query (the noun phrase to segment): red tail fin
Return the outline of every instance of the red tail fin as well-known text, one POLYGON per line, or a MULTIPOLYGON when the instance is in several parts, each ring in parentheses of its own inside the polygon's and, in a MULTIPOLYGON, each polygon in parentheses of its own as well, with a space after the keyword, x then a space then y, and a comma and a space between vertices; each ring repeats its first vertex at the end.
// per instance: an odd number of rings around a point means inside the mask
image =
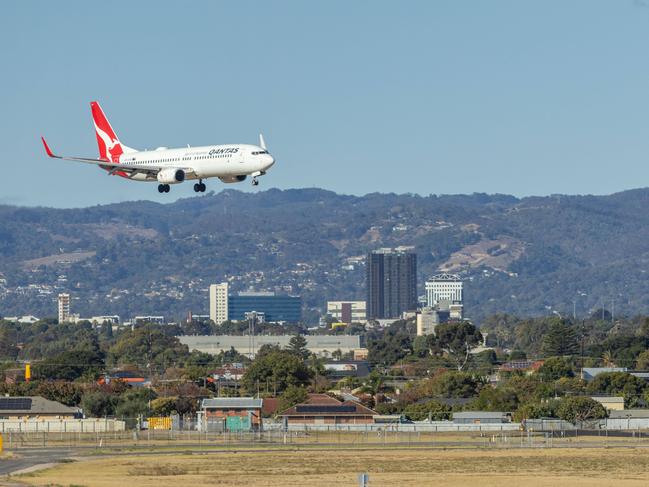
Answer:
POLYGON ((124 152, 121 144, 116 134, 112 128, 101 108, 98 102, 94 101, 90 104, 95 127, 99 151, 99 155, 100 159, 104 159, 111 162, 119 162, 120 155, 124 152))

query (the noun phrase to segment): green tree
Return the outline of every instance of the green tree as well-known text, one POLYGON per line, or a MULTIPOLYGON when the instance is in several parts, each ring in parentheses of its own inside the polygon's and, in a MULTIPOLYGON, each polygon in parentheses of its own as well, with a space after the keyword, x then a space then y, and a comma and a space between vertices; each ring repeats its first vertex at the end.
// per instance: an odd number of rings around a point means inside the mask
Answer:
POLYGON ((553 418, 557 416, 557 410, 560 400, 546 400, 541 402, 529 402, 522 405, 517 409, 513 416, 515 421, 521 421, 528 419, 553 418))
POLYGON ((84 394, 81 401, 81 405, 83 412, 86 417, 105 417, 114 415, 117 401, 117 397, 108 393, 100 391, 95 391, 84 394))
POLYGON ((57 380, 59 381, 39 381, 36 390, 36 394, 41 396, 47 399, 59 402, 68 406, 77 406, 80 404, 83 393, 83 386, 69 381, 57 380))
POLYGON ((559 418, 574 424, 583 421, 602 419, 608 416, 604 407, 598 402, 589 397, 583 396, 573 396, 561 399, 557 409, 557 414, 559 418))
POLYGON ((299 386, 290 385, 279 397, 278 413, 279 412, 283 411, 295 405, 306 401, 308 396, 306 388, 299 386))
POLYGON ((649 350, 645 350, 637 356, 635 367, 636 365, 636 370, 649 370, 649 350))
POLYGON ((647 383, 642 379, 625 372, 609 372, 598 374, 588 385, 588 391, 592 394, 604 393, 605 394, 620 394, 624 396, 625 400, 625 407, 636 407, 645 390, 648 389, 647 383))
POLYGON ((97 378, 104 368, 104 354, 99 351, 91 350, 75 350, 61 353, 50 359, 34 365, 34 376, 43 379, 72 381, 85 376, 91 379, 97 378))
POLYGON ((542 351, 546 357, 567 356, 578 354, 579 349, 579 343, 577 335, 573 327, 568 325, 563 319, 556 319, 551 325, 543 340, 542 351))
POLYGON ((280 350, 271 352, 255 359, 247 369, 242 380, 244 387, 251 393, 255 391, 259 388, 264 388, 268 387, 272 390, 281 393, 290 386, 303 386, 308 384, 311 380, 312 376, 312 372, 304 362, 304 361, 290 352, 280 350))
POLYGON ((481 389, 479 395, 471 404, 470 409, 489 411, 494 411, 513 412, 518 408, 519 402, 519 397, 517 392, 515 389, 508 387, 498 387, 496 388, 487 386, 481 389))
POLYGON ((451 407, 434 400, 429 400, 423 402, 413 403, 406 406, 403 410, 403 414, 409 419, 413 421, 421 421, 429 419, 433 421, 438 421, 449 420, 452 415, 451 407))
POLYGON ((296 334, 291 338, 287 347, 287 351, 300 358, 305 361, 311 354, 307 348, 307 341, 305 337, 299 334, 296 334))
POLYGON ((149 402, 155 399, 156 394, 153 390, 146 388, 130 389, 120 396, 115 411, 115 415, 118 417, 129 418, 136 418, 141 415, 145 416, 149 414, 150 412, 149 402))
POLYGON ((462 371, 467 364, 471 356, 471 349, 482 343, 482 336, 479 330, 473 325, 467 322, 461 322, 459 323, 451 323, 440 325, 436 328, 436 336, 439 346, 448 354, 449 358, 455 365, 458 371, 462 371))
POLYGON ((572 362, 568 359, 564 357, 550 357, 544 361, 543 365, 539 369, 537 373, 540 378, 545 381, 554 381, 563 377, 574 377, 574 370, 572 362))
POLYGON ((149 325, 125 332, 108 351, 108 363, 114 366, 137 365, 143 368, 162 371, 171 366, 182 364, 189 358, 188 346, 181 344, 177 337, 168 336, 158 327, 149 325))

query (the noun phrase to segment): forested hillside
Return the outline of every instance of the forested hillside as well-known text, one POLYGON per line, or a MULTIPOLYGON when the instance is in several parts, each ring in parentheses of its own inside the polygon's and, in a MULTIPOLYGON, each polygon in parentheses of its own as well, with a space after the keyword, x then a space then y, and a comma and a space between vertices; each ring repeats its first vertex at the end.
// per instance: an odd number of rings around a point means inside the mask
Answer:
POLYGON ((363 298, 365 286, 363 255, 369 250, 384 246, 413 245, 418 255, 420 295, 426 278, 441 269, 457 272, 466 278, 466 314, 478 320, 497 311, 527 316, 553 313, 584 314, 591 309, 604 307, 618 314, 649 313, 649 282, 646 277, 649 266, 649 189, 640 189, 607 196, 559 196, 522 198, 487 194, 436 196, 370 194, 359 198, 316 189, 270 190, 251 194, 232 190, 163 204, 141 201, 78 209, 0 207, 0 316, 32 313, 40 317, 56 315, 55 295, 64 290, 74 294, 73 311, 85 316, 103 314, 131 315, 154 313, 174 317, 184 316, 189 310, 202 315, 208 311, 207 286, 229 278, 233 289, 271 290, 303 295, 307 319, 313 321, 327 299, 363 298))

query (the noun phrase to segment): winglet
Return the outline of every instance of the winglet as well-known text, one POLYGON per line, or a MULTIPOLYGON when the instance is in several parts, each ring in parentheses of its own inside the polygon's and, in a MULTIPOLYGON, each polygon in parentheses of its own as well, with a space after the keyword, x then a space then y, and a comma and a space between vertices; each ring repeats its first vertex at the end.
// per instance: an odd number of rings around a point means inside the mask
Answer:
POLYGON ((262 134, 259 134, 260 144, 261 148, 265 150, 267 149, 264 138, 262 134))
POLYGON ((55 156, 53 152, 52 152, 44 138, 44 137, 41 136, 41 139, 44 146, 46 152, 48 156, 52 158, 56 158, 58 156, 55 156))

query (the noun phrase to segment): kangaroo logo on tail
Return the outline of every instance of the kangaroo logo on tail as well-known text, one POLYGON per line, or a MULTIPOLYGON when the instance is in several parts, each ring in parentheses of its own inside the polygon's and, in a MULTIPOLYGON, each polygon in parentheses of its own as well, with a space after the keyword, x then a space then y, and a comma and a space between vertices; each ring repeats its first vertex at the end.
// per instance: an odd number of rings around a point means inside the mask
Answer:
POLYGON ((95 101, 90 103, 98 144, 100 158, 111 162, 118 163, 120 157, 124 151, 120 142, 117 136, 112 128, 98 102, 95 101))

